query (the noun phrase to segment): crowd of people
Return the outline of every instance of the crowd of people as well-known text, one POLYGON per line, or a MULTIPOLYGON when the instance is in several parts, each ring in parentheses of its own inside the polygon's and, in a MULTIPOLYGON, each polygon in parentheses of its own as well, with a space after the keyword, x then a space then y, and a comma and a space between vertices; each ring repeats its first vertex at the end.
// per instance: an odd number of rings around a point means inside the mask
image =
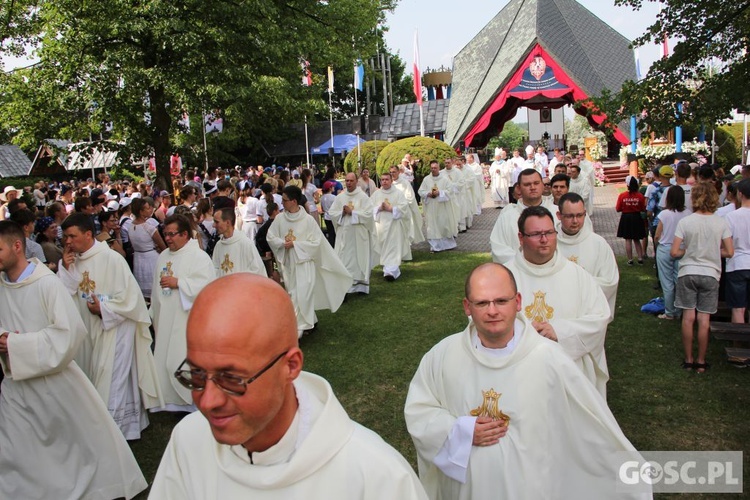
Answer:
MULTIPOLYGON (((337 498, 484 498, 498 483, 508 498, 570 485, 564 496, 643 498, 650 494, 615 492, 613 453, 635 451, 608 410, 606 386, 609 376, 604 345, 607 327, 614 317, 619 273, 612 249, 593 229, 589 161, 530 149, 524 161, 500 149, 490 170, 490 196, 501 210, 491 234, 492 263, 479 266, 467 278, 463 306, 469 323, 465 331, 447 338, 426 354, 410 385, 404 413, 418 454, 419 480, 400 455, 375 434, 350 421, 325 380, 305 372, 298 339, 317 330, 316 310, 339 310, 347 294, 369 294, 373 268, 381 266, 385 283, 402 278, 401 264, 412 259, 412 246, 426 240, 432 253, 450 250, 481 214, 485 194, 483 169, 473 154, 428 163, 429 171, 419 182, 418 161, 409 156, 376 177, 365 169, 360 174, 286 167, 185 172, 167 193, 150 184, 109 180, 55 183, 24 192, 8 186, 0 198, 0 268, 3 272, 0 305, 12 312, 0 324, 0 361, 6 375, 0 407, 0 436, 11 444, 0 448, 0 471, 18 471, 14 481, 0 481, 3 497, 34 496, 34 491, 61 491, 60 498, 134 496, 146 483, 125 441, 139 438, 152 411, 192 413, 175 427, 151 492, 153 498, 205 498, 263 491, 337 498), (108 422, 97 425, 63 416, 69 429, 60 435, 42 395, 51 389, 60 393, 53 415, 72 402, 108 422), (590 449, 595 441, 599 459, 546 462, 550 450, 590 449), (70 469, 54 468, 59 457, 46 451, 80 440, 84 443, 67 457, 70 469), (100 467, 82 481, 71 470, 88 462, 98 456, 100 467), (589 428, 586 444, 566 432, 553 432, 557 425, 589 428), (27 475, 33 462, 55 470, 44 483, 27 475), (33 427, 49 434, 41 443, 28 437, 33 427), (248 292, 258 299, 253 309, 242 306, 248 292), (244 396, 250 382, 262 392, 244 396)), ((681 259, 675 306, 683 310, 683 334, 697 322, 699 351, 695 359, 686 352, 685 363, 698 370, 707 368, 702 327, 712 295, 702 289, 716 273, 715 260, 697 243, 712 235, 728 257, 747 245, 748 214, 749 180, 726 192, 743 207, 716 223, 717 190, 709 181, 692 186, 693 217, 706 215, 705 221, 678 220, 686 193, 665 195, 655 232, 661 246, 670 240, 669 259, 681 259), (684 273, 687 281, 692 294, 679 292, 684 273)), ((640 213, 651 206, 630 179, 627 200, 629 229, 647 230, 640 213)), ((727 270, 747 279, 745 262, 727 263, 727 270)), ((628 233, 642 260, 644 238, 628 233)))
POLYGON ((750 297, 750 240, 750 166, 738 165, 726 172, 718 165, 701 165, 677 159, 673 164, 660 166, 645 174, 643 185, 630 175, 626 180, 627 191, 620 194, 615 209, 622 213, 617 235, 625 239, 628 265, 633 265, 633 246, 641 266, 648 257, 648 240, 651 236, 658 282, 655 287, 663 291, 664 312, 657 317, 664 320, 681 320, 684 354, 683 369, 704 373, 711 366, 705 358, 708 346, 710 316, 716 312, 721 296, 731 310, 731 322, 744 324, 747 304, 750 297))

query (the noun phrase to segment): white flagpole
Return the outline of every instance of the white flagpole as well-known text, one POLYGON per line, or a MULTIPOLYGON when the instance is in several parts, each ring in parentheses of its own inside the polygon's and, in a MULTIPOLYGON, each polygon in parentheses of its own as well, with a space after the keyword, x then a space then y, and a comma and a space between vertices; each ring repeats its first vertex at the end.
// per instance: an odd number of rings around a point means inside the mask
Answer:
POLYGON ((208 170, 208 161, 207 146, 206 135, 205 110, 202 110, 202 126, 203 142, 204 150, 205 168, 206 173, 208 170))
MULTIPOLYGON (((355 66, 354 71, 354 88, 355 110, 355 115, 357 120, 359 120, 359 114, 357 93, 358 73, 358 66, 355 66)), ((357 163, 360 173, 362 168, 361 155, 359 135, 360 137, 359 130, 356 134, 357 148, 357 163)))
MULTIPOLYGON (((333 125, 332 112, 332 104, 333 82, 333 70, 329 65, 328 70, 328 75, 329 85, 328 89, 329 97, 329 116, 330 126, 331 148, 335 150, 334 137, 333 125)), ((332 158, 333 165, 335 170, 335 151, 332 158)))
POLYGON ((422 97, 421 72, 419 65, 418 33, 418 30, 415 30, 414 37, 414 49, 413 72, 413 78, 414 80, 413 85, 416 98, 420 113, 420 133, 421 137, 425 137, 424 126, 423 106, 422 97))
POLYGON ((310 150, 309 146, 308 129, 307 118, 305 114, 304 121, 305 139, 306 161, 306 167, 310 169, 310 150))

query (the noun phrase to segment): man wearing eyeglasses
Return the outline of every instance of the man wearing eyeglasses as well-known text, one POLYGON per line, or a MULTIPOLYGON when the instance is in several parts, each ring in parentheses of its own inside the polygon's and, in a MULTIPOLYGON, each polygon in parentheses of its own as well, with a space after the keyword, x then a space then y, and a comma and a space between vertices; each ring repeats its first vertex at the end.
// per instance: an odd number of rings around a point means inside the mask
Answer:
POLYGON ((546 208, 537 206, 524 209, 518 220, 518 238, 522 250, 507 266, 514 274, 523 300, 522 312, 539 334, 558 343, 605 398, 608 373, 604 349, 606 330, 610 317, 610 309, 601 288, 589 273, 557 252, 557 235, 552 214, 546 208))
POLYGON ((597 282, 605 295, 610 309, 610 321, 614 318, 615 304, 619 279, 619 272, 613 251, 604 238, 593 232, 592 224, 587 223, 587 215, 583 198, 576 193, 567 193, 560 198, 558 217, 558 250, 562 256, 586 270, 597 282))
POLYGON ((150 311, 156 334, 154 354, 159 377, 159 382, 165 405, 153 411, 193 412, 195 408, 189 391, 172 378, 173 369, 184 359, 186 350, 185 331, 188 315, 199 292, 209 283, 215 279, 213 262, 206 252, 200 249, 197 240, 193 238, 190 222, 185 216, 179 214, 166 217, 164 227, 164 240, 169 248, 159 254, 154 275, 150 311))
POLYGON ((405 460, 376 434, 351 420, 323 378, 303 371, 303 354, 298 345, 294 308, 287 293, 272 280, 245 273, 220 278, 205 288, 196 300, 187 325, 187 358, 175 367, 174 380, 188 388, 199 411, 183 419, 175 428, 160 465, 151 492, 151 498, 160 499, 378 499, 421 500, 427 498, 414 472, 405 460), (245 304, 248 295, 256 298, 256 307, 249 312, 245 304))
POLYGON ((511 261, 518 252, 518 235, 517 222, 521 213, 526 207, 537 206, 543 206, 552 212, 556 212, 556 208, 550 199, 543 199, 543 182, 542 177, 534 168, 528 168, 519 173, 518 180, 521 198, 517 203, 509 205, 504 208, 497 219, 490 238, 492 257, 494 262, 505 264, 511 261))
POLYGON ((524 312, 525 295, 516 285, 513 274, 501 264, 489 263, 476 267, 466 280, 463 307, 470 322, 464 331, 445 338, 424 356, 410 385, 405 406, 406 425, 416 447, 420 478, 430 498, 452 499, 589 498, 639 498, 616 491, 617 472, 621 464, 617 452, 629 451, 638 455, 621 430, 602 397, 557 344, 540 336, 524 312))

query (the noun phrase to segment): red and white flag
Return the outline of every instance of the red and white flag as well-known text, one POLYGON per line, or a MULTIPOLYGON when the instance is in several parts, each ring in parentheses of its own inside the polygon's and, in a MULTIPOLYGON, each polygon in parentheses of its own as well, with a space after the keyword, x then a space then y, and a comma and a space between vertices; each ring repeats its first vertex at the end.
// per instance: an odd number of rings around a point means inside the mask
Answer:
POLYGON ((663 38, 662 45, 662 53, 663 51, 662 57, 665 58, 669 57, 669 49, 667 33, 666 35, 665 33, 663 38))
POLYGON ((302 85, 308 87, 312 85, 312 80, 309 68, 309 62, 306 60, 301 60, 302 73, 302 85))
POLYGON ((418 31, 415 30, 414 39, 414 51, 413 74, 413 88, 415 95, 417 104, 421 106, 422 104, 422 92, 421 75, 419 65, 418 31))

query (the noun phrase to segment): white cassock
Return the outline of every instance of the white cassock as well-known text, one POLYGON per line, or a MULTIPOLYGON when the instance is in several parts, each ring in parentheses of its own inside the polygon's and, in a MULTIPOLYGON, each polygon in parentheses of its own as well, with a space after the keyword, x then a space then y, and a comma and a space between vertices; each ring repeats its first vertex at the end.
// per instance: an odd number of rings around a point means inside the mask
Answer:
POLYGON ((463 332, 449 336, 434 347, 424 356, 410 385, 405 407, 406 424, 416 447, 420 478, 431 500, 544 499, 599 499, 650 498, 650 495, 624 495, 616 490, 616 478, 623 458, 616 452, 629 452, 640 457, 624 435, 603 398, 555 343, 538 335, 529 322, 519 316, 515 323, 515 334, 508 348, 487 350, 480 342, 472 322, 463 332), (492 446, 471 446, 476 416, 510 417, 507 434, 492 446))
POLYGON ((472 201, 470 200, 465 177, 460 169, 454 167, 450 169, 445 169, 441 171, 441 175, 446 176, 452 185, 451 193, 450 197, 454 207, 458 230, 462 232, 470 228, 473 221, 473 212, 472 201))
POLYGON ((455 238, 458 226, 456 218, 456 212, 450 197, 454 187, 449 179, 441 173, 437 176, 429 175, 423 179, 419 192, 423 205, 427 231, 427 239, 433 252, 448 250, 456 247, 455 238), (433 198, 427 196, 432 192, 437 192, 438 196, 433 198))
POLYGON ((564 234, 558 223, 557 250, 562 256, 586 270, 595 280, 599 285, 608 301, 610 312, 610 322, 614 319, 617 292, 619 281, 619 269, 612 249, 603 237, 593 232, 592 224, 584 224, 580 231, 575 235, 564 234))
POLYGON ((302 209, 294 213, 282 212, 275 218, 268 231, 267 240, 279 265, 285 287, 291 298, 296 315, 299 337, 306 330, 313 329, 317 320, 315 310, 326 309, 336 312, 342 303, 352 283, 352 277, 326 240, 318 223, 302 209), (283 248, 286 240, 294 241, 294 247, 287 249, 283 248))
POLYGON ((154 355, 165 405, 159 410, 174 411, 195 411, 190 390, 184 387, 172 375, 186 357, 186 327, 188 315, 199 292, 215 278, 213 263, 207 253, 200 249, 197 240, 191 238, 182 248, 174 252, 168 249, 160 253, 154 276, 152 300, 150 312, 152 317, 156 336, 154 355), (162 275, 176 277, 178 281, 178 289, 162 290, 159 283, 162 275))
POLYGON ((253 241, 258 228, 256 214, 259 200, 249 195, 244 201, 238 201, 235 211, 236 218, 235 227, 236 230, 244 232, 251 241, 253 241))
POLYGON ((71 297, 59 279, 42 263, 35 259, 29 263, 36 268, 18 282, 8 283, 6 273, 0 274, 0 309, 2 313, 0 329, 11 332, 8 338, 8 354, 0 354, 0 364, 5 375, 0 398, 0 499, 106 499, 120 497, 131 498, 146 488, 147 484, 124 437, 111 417, 95 388, 73 359, 87 333, 71 297))
POLYGON ((408 203, 400 191, 392 187, 387 190, 382 188, 374 193, 370 198, 374 206, 375 227, 377 236, 376 240, 380 262, 383 267, 384 275, 391 276, 396 279, 400 276, 400 267, 402 260, 406 260, 407 255, 411 260, 411 248, 409 242, 409 228, 406 216, 409 210, 408 203), (391 211, 383 210, 382 206, 385 201, 391 206, 391 211))
POLYGON ((473 189, 474 193, 474 198, 476 206, 475 211, 475 215, 481 215, 482 207, 484 200, 485 187, 484 186, 484 172, 481 164, 475 161, 474 163, 466 163, 465 169, 472 173, 474 177, 473 189))
POLYGON ((407 200, 410 209, 409 220, 411 225, 410 234, 410 242, 414 244, 422 243, 425 239, 422 229, 423 222, 421 213, 415 195, 414 191, 411 185, 406 179, 401 176, 397 179, 393 180, 393 186, 401 192, 407 200))
POLYGON ((149 328, 151 323, 142 293, 124 258, 103 242, 97 240, 90 249, 76 257, 75 262, 67 270, 60 261, 58 275, 70 294, 88 332, 75 358, 77 363, 92 382, 126 439, 139 439, 141 431, 148 426, 148 417, 144 409, 154 408, 163 404, 159 386, 158 374, 151 348, 153 340, 149 328), (91 313, 86 305, 92 293, 100 300, 101 317, 91 313))
MULTIPOLYGON (((581 169, 581 175, 587 178, 588 181, 591 188, 588 198, 584 197, 586 204, 587 211, 590 216, 593 215, 594 207, 594 188, 596 184, 595 169, 593 163, 585 159, 578 162, 581 169)), ((572 178, 571 183, 572 185, 572 178)))
POLYGON ((316 375, 304 372, 293 382, 299 406, 290 427, 280 441, 265 451, 252 453, 252 464, 248 451, 241 445, 224 445, 216 442, 205 417, 199 413, 188 416, 175 427, 157 472, 151 491, 151 498, 192 500, 219 499, 305 500, 309 499, 388 500, 426 500, 427 496, 410 466, 400 454, 375 433, 351 420, 333 393, 328 382, 316 375))
POLYGON ((505 265, 513 273, 523 302, 521 312, 526 318, 533 322, 548 322, 554 329, 558 338, 558 343, 606 400, 606 384, 609 378, 604 346, 605 338, 610 315, 609 306, 603 292, 592 276, 582 268, 574 264, 557 252, 550 261, 540 266, 527 262, 520 252, 513 260, 505 265))
POLYGON ((544 178, 549 176, 549 172, 548 167, 549 163, 549 159, 546 153, 535 153, 534 158, 534 167, 540 174, 544 178))
MULTIPOLYGON (((502 210, 495 223, 490 238, 492 258, 494 262, 498 263, 505 264, 512 260, 519 251, 520 245, 518 234, 518 220, 522 212, 526 208, 521 199, 517 203, 508 205, 502 210)), ((557 206, 549 199, 542 199, 541 206, 547 208, 554 217, 558 210, 557 206)))
POLYGON ((217 278, 230 274, 243 272, 247 272, 267 277, 265 267, 253 240, 247 237, 245 233, 235 230, 233 234, 230 238, 222 238, 216 242, 212 257, 215 274, 217 278))
POLYGON ((358 187, 352 192, 345 190, 338 194, 328 212, 336 230, 335 252, 343 263, 353 280, 348 291, 350 293, 369 293, 369 283, 371 271, 379 261, 376 248, 376 241, 375 226, 372 202, 366 193, 358 187), (344 214, 343 210, 346 205, 353 209, 352 214, 344 214))
POLYGON ((583 198, 587 214, 591 215, 593 206, 592 188, 588 178, 585 176, 583 171, 581 171, 577 179, 570 178, 569 192, 577 193, 583 198))
POLYGON ((506 160, 494 161, 489 170, 491 182, 490 188, 492 200, 497 206, 504 207, 509 204, 509 193, 511 176, 512 164, 506 160))

